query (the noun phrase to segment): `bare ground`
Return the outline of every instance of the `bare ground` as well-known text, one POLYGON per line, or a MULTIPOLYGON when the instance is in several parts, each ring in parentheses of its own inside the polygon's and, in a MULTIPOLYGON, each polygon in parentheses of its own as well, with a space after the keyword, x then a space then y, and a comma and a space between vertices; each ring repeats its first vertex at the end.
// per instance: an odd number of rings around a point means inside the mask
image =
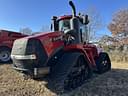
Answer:
MULTIPOLYGON (((128 96, 128 63, 117 63, 113 62, 112 65, 112 70, 106 73, 95 77, 89 80, 90 81, 84 84, 79 88, 67 94, 63 94, 62 96, 128 96)), ((52 92, 48 89, 45 86, 46 82, 42 81, 36 81, 31 79, 27 80, 24 80, 22 76, 19 73, 12 69, 11 64, 1 64, 0 67, 0 96, 56 96, 56 94, 52 92)))

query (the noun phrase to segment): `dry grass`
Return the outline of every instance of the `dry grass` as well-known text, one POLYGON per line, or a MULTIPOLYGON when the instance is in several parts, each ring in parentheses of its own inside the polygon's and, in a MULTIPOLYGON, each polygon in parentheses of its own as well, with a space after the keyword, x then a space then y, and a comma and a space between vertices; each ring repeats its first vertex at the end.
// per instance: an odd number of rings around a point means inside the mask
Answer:
POLYGON ((114 51, 113 52, 109 52, 109 55, 112 61, 119 62, 124 62, 124 63, 128 62, 128 52, 126 51, 127 52, 114 51))
MULTIPOLYGON (((113 68, 112 71, 110 71, 104 74, 97 76, 93 78, 88 82, 79 88, 75 90, 74 91, 67 94, 63 94, 62 96, 128 96, 128 63, 117 63, 113 62, 112 65, 113 68)), ((0 96, 55 96, 56 94, 52 92, 44 86, 46 82, 42 81, 28 80, 24 80, 20 74, 11 68, 11 65, 9 65, 3 64, 5 65, 0 65, 0 96)))
POLYGON ((55 94, 51 92, 49 92, 51 91, 44 87, 44 86, 46 82, 43 81, 41 82, 30 79, 28 80, 24 80, 24 78, 20 75, 22 74, 20 74, 11 68, 11 65, 4 65, 6 64, 0 66, 0 96, 52 96, 55 94))
POLYGON ((124 63, 118 62, 112 62, 112 67, 113 69, 117 69, 128 70, 128 62, 122 62, 124 63))

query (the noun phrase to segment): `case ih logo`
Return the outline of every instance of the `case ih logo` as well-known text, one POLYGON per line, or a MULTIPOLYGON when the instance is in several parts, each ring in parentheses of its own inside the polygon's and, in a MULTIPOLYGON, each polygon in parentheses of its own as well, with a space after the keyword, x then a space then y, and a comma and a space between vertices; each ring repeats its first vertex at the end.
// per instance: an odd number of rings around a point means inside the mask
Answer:
POLYGON ((59 37, 54 37, 52 38, 52 42, 61 41, 63 40, 63 37, 61 36, 57 36, 59 37))
POLYGON ((53 42, 62 41, 63 40, 63 36, 60 36, 56 37, 47 38, 41 42, 45 43, 43 44, 46 45, 53 42))

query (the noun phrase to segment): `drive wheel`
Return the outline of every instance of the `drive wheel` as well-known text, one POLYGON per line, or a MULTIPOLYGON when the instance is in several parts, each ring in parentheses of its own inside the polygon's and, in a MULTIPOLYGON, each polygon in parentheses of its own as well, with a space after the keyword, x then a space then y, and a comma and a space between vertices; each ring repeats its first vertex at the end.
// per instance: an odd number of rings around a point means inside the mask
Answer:
POLYGON ((99 57, 97 61, 97 65, 98 73, 103 73, 107 71, 111 70, 111 62, 109 57, 107 53, 103 52, 99 54, 99 57))
POLYGON ((1 49, 0 47, 0 61, 4 63, 9 62, 11 60, 10 53, 11 55, 11 50, 10 49, 6 47, 2 47, 1 49))
POLYGON ((68 92, 73 90, 73 89, 77 88, 83 84, 91 75, 92 72, 91 71, 88 65, 88 64, 85 59, 83 54, 79 53, 67 53, 61 58, 62 59, 58 61, 60 62, 53 68, 56 68, 52 70, 55 70, 51 72, 52 74, 50 75, 52 75, 50 79, 51 79, 51 84, 55 92, 60 93, 68 92))

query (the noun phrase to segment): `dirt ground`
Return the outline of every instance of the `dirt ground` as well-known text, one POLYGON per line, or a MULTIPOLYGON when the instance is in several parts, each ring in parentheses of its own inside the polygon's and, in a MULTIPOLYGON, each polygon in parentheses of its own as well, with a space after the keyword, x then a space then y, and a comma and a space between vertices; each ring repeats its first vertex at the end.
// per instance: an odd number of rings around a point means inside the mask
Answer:
MULTIPOLYGON (((61 95, 62 96, 128 96, 128 63, 117 63, 113 62, 112 65, 112 70, 101 75, 95 76, 86 83, 82 85, 82 86, 71 92, 70 93, 61 95)), ((12 69, 12 68, 11 64, 0 64, 0 96, 56 96, 56 94, 50 91, 50 90, 45 87, 46 82, 42 81, 36 81, 31 79, 27 80, 24 80, 22 76, 19 73, 12 69)))

